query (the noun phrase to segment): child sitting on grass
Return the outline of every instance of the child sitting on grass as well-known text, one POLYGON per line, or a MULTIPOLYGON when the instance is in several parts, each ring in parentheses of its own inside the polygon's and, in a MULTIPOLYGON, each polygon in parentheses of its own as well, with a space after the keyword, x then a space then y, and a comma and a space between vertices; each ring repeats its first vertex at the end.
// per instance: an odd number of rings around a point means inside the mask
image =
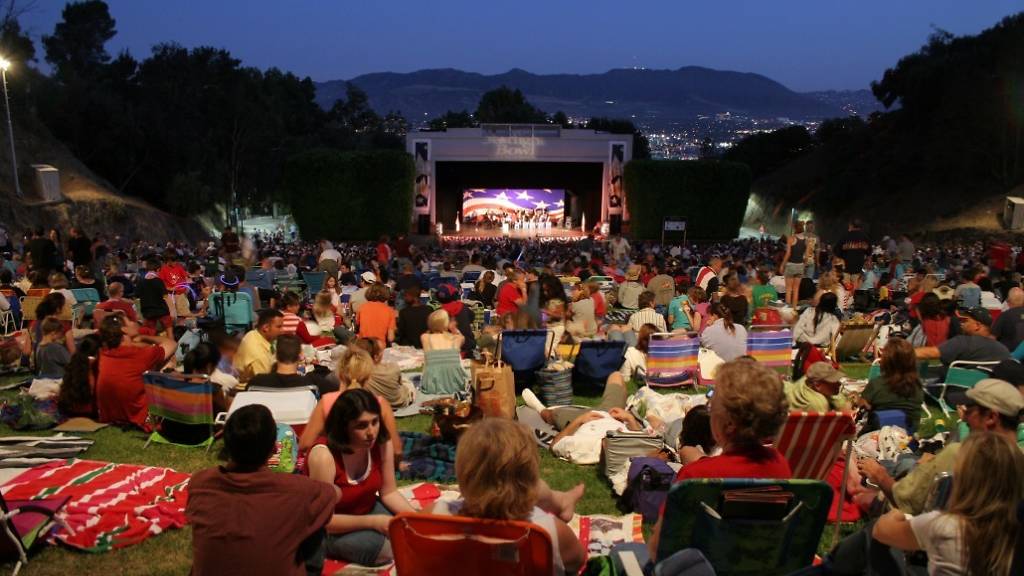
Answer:
POLYGON ((65 368, 72 357, 65 343, 65 328, 63 322, 53 317, 47 317, 41 323, 41 333, 42 337, 36 353, 35 361, 37 369, 37 378, 42 379, 52 379, 59 380, 64 377, 65 368))

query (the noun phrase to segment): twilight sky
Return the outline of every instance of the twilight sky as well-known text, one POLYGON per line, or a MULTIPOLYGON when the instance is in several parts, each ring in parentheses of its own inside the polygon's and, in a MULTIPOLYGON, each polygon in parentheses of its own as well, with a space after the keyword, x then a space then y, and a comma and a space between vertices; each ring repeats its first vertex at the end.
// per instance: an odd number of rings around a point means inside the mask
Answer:
MULTIPOLYGON (((364 73, 451 67, 490 75, 516 67, 536 73, 596 73, 619 67, 677 68, 686 64, 764 74, 797 91, 865 88, 902 56, 920 48, 935 26, 959 35, 977 33, 1013 13, 1024 10, 1024 0, 731 0, 727 2, 688 0, 548 0, 482 1, 337 0, 108 0, 119 33, 107 46, 112 55, 125 48, 141 60, 158 42, 173 41, 188 47, 208 45, 227 49, 246 65, 264 68, 275 66, 320 81, 351 78, 364 73)), ((54 31, 64 0, 36 0, 32 11, 20 19, 35 40, 54 31)), ((37 66, 44 63, 40 45, 37 66)))

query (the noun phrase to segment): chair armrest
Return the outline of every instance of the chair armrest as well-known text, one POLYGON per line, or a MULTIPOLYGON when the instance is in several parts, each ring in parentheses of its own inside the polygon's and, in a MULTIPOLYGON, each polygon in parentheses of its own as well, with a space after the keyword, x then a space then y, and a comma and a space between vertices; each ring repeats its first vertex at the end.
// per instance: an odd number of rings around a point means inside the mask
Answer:
POLYGON ((226 423, 227 417, 227 412, 221 412, 216 415, 214 420, 214 424, 222 426, 226 423))
POLYGON ((643 576, 643 571, 634 553, 627 550, 620 553, 619 557, 623 565, 626 576, 643 576))

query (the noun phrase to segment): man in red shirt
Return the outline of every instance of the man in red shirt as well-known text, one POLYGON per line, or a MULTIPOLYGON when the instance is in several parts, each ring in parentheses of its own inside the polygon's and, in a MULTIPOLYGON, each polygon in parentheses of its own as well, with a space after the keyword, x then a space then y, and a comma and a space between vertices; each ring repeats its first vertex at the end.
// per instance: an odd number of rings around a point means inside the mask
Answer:
POLYGON ((390 238, 386 235, 381 237, 379 243, 376 248, 376 259, 384 268, 391 261, 392 251, 388 243, 390 238))
POLYGON ((177 262, 177 254, 174 250, 168 249, 163 256, 163 264, 157 272, 158 277, 162 280, 168 293, 175 294, 186 294, 190 278, 187 272, 183 266, 177 262))
POLYGON ((500 316, 516 311, 526 300, 526 284, 524 276, 518 271, 514 270, 510 270, 506 276, 506 282, 503 283, 497 295, 497 303, 494 311, 500 316))
POLYGON ((126 317, 133 322, 137 322, 137 316, 133 304, 123 299, 124 287, 120 282, 111 282, 108 288, 109 299, 96 305, 93 316, 94 322, 98 325, 102 320, 104 316, 112 312, 120 311, 124 313, 126 317))

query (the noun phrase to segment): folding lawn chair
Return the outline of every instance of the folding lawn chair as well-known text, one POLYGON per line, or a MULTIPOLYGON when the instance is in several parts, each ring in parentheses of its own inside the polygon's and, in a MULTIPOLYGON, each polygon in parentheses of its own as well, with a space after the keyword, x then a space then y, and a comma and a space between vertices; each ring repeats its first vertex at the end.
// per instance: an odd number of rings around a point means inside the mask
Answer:
POLYGON ((327 273, 322 271, 315 271, 307 272, 305 271, 301 273, 302 278, 306 285, 309 297, 312 298, 317 293, 321 291, 325 282, 327 273))
POLYGON ((246 283, 260 290, 273 291, 273 281, 270 275, 266 270, 258 269, 251 269, 245 272, 245 279, 246 283))
POLYGON ((609 376, 621 368, 627 343, 621 341, 593 340, 585 340, 580 343, 576 352, 573 370, 573 383, 592 384, 603 388, 609 376))
POLYGON ((22 566, 28 564, 28 555, 36 543, 40 542, 52 526, 56 513, 66 504, 70 497, 66 496, 33 500, 6 500, 0 493, 0 525, 3 529, 3 533, 0 537, 0 562, 14 562, 12 575, 17 576, 22 566))
MULTIPOLYGON (((852 412, 829 411, 824 413, 791 412, 786 422, 775 438, 775 447, 786 459, 790 466, 793 478, 824 480, 835 464, 845 442, 853 439, 856 431, 852 412)), ((846 479, 851 461, 852 451, 848 450, 840 492, 840 501, 837 508, 836 537, 838 536, 840 514, 845 497, 846 479)))
POLYGON ((774 369, 781 368, 788 371, 792 367, 793 345, 793 332, 786 325, 759 325, 751 327, 748 331, 747 349, 748 355, 753 356, 759 363, 774 369))
POLYGON ((865 353, 867 348, 873 341, 878 329, 875 323, 851 322, 843 322, 836 338, 831 345, 829 356, 838 362, 853 358, 863 362, 866 362, 865 353))
POLYGON ((472 284, 476 282, 480 277, 482 273, 476 270, 470 270, 462 273, 461 279, 461 283, 464 284, 468 283, 472 284))
POLYGON ((690 384, 699 387, 700 381, 698 356, 700 347, 700 340, 693 335, 665 333, 657 333, 652 335, 649 342, 646 368, 644 372, 644 384, 653 387, 679 387, 690 384))
POLYGON ((926 398, 931 400, 937 404, 947 417, 954 410, 946 403, 946 396, 950 390, 964 391, 971 388, 981 380, 991 376, 989 370, 1000 363, 997 361, 977 362, 967 361, 953 361, 948 368, 944 382, 925 385, 924 390, 926 398))
POLYGON ((497 357, 510 365, 515 375, 517 387, 525 386, 532 382, 534 372, 544 367, 550 355, 548 344, 548 330, 542 329, 538 330, 505 330, 500 334, 498 345, 499 351, 497 357))
MULTIPOLYGON (((881 371, 880 360, 875 359, 869 367, 867 378, 868 381, 879 377, 882 375, 881 371)), ((918 423, 906 421, 906 425, 910 427, 904 429, 911 431, 916 430, 918 423)), ((922 408, 925 413, 927 418, 931 418, 931 413, 927 406, 927 402, 922 402, 922 408)))
POLYGON ((705 556, 719 576, 767 576, 788 574, 812 564, 827 518, 833 497, 832 488, 826 483, 818 480, 726 479, 686 480, 673 486, 667 496, 656 558, 665 559, 686 548, 696 548, 705 556), (778 487, 794 496, 787 514, 780 520, 759 520, 723 517, 718 511, 726 490, 778 487))
POLYGON ((242 292, 233 293, 215 292, 210 297, 216 318, 223 319, 226 330, 247 331, 252 327, 254 320, 254 314, 251 297, 248 293, 242 292))
POLYGON ((389 536, 397 572, 403 576, 446 576, 454 573, 483 574, 490 576, 523 576, 553 573, 552 539, 546 530, 532 523, 520 521, 502 521, 453 516, 401 513, 389 522, 389 536))
POLYGON ((71 289, 71 291, 81 309, 82 316, 86 318, 91 317, 96 306, 100 301, 100 297, 96 288, 78 288, 76 289, 71 289))
MULTIPOLYGON (((150 414, 161 421, 170 421, 188 425, 209 425, 210 434, 208 438, 192 447, 205 447, 208 452, 214 441, 214 428, 215 420, 212 403, 214 385, 205 374, 180 374, 149 371, 143 374, 143 378, 150 414)), ((155 429, 145 443, 144 450, 152 442, 167 444, 182 445, 168 440, 155 429)))
POLYGON ((43 299, 43 297, 35 296, 24 296, 21 301, 21 314, 22 312, 21 328, 25 328, 29 322, 36 320, 36 309, 43 299))

